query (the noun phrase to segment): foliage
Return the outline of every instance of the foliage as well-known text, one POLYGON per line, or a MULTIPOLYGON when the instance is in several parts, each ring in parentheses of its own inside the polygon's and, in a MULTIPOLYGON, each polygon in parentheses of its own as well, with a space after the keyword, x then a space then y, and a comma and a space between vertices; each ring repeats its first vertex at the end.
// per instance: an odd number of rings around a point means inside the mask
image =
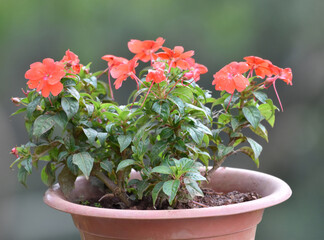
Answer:
POLYGON ((84 66, 80 63, 77 55, 68 50, 62 60, 57 62, 49 58, 31 65, 25 76, 30 90, 24 92, 25 98, 11 98, 14 103, 22 106, 15 114, 25 112, 25 125, 28 132, 29 142, 19 147, 12 148, 12 152, 17 158, 12 165, 18 165, 18 180, 25 185, 26 178, 38 165, 39 161, 46 162, 40 174, 42 181, 49 186, 58 181, 64 194, 68 197, 73 188, 76 177, 83 174, 86 178, 94 175, 104 183, 111 193, 120 198, 126 207, 130 207, 134 202, 148 197, 152 199, 152 205, 158 208, 167 201, 173 208, 179 203, 203 194, 199 184, 208 180, 208 175, 215 171, 228 156, 240 152, 246 154, 259 166, 259 157, 263 147, 253 139, 246 136, 245 128, 268 141, 268 132, 263 122, 267 122, 273 127, 276 108, 263 90, 273 85, 278 78, 291 85, 292 76, 291 70, 278 68, 269 61, 256 57, 245 57, 246 62, 231 62, 215 74, 213 83, 216 89, 221 91, 219 98, 213 98, 210 91, 200 88, 197 82, 202 74, 207 73, 207 68, 193 60, 194 51, 184 52, 183 47, 177 46, 172 49, 162 47, 165 39, 159 38, 154 41, 131 40, 128 44, 129 50, 136 55, 131 60, 111 55, 102 56, 108 63, 108 68, 94 73, 90 72, 90 64, 84 66), (137 88, 130 96, 130 103, 126 105, 119 105, 114 101, 111 77, 116 79, 114 84, 117 89, 129 78, 137 82, 137 88), (137 75, 135 71, 139 61, 151 63, 137 75), (132 168, 140 173, 141 179, 129 179, 132 168), (103 75, 108 75, 108 81, 99 80, 103 75), (208 168, 210 160, 214 166, 208 168), (161 47, 163 52, 156 53, 161 47))

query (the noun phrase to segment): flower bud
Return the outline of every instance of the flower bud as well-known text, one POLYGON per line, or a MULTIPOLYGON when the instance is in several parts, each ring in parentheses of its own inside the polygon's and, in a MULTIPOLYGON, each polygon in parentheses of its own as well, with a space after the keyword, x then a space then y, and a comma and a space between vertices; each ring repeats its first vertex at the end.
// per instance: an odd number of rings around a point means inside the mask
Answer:
POLYGON ((16 97, 12 97, 11 100, 16 106, 19 106, 21 101, 20 102, 20 98, 16 97))
POLYGON ((12 148, 10 153, 14 155, 15 155, 18 159, 19 155, 18 151, 16 147, 15 147, 13 148, 12 148))
POLYGON ((39 105, 37 105, 36 108, 37 111, 43 111, 43 108, 39 105))

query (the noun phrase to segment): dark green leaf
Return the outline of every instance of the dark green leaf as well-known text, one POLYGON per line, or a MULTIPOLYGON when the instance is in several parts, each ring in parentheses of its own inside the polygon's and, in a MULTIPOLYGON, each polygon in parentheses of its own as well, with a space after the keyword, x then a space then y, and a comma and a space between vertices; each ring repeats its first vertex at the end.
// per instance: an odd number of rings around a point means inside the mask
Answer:
POLYGON ((170 110, 169 105, 167 102, 161 101, 157 101, 159 102, 155 102, 152 107, 152 110, 160 115, 165 122, 168 118, 170 114, 170 110))
POLYGON ((86 128, 88 129, 83 128, 83 132, 84 132, 88 139, 91 144, 94 144, 96 138, 98 133, 97 131, 91 128, 86 128))
POLYGON ((43 97, 39 96, 37 97, 33 100, 33 101, 28 104, 27 109, 27 117, 30 118, 35 110, 36 110, 37 105, 39 105, 42 98, 43 97))
POLYGON ((22 167, 23 166, 29 175, 30 174, 32 173, 32 157, 28 157, 28 158, 23 160, 21 163, 22 167))
POLYGON ((93 114, 94 110, 94 105, 92 104, 85 104, 88 114, 88 116, 91 116, 93 114))
POLYGON ((109 173, 112 173, 114 166, 113 162, 108 160, 104 160, 106 161, 100 162, 100 167, 109 173))
POLYGON ((259 110, 254 106, 248 106, 243 108, 243 113, 245 117, 253 127, 253 128, 257 128, 259 123, 261 120, 261 114, 259 110))
POLYGON ((90 175, 91 171, 93 167, 94 160, 88 152, 82 152, 73 155, 72 162, 79 167, 79 168, 85 176, 88 179, 90 175))
POLYGON ((71 119, 78 111, 79 107, 79 103, 75 98, 69 97, 64 97, 66 98, 62 98, 61 103, 62 107, 68 118, 69 119, 71 119))
POLYGON ((167 139, 173 135, 174 135, 174 133, 173 129, 169 128, 165 128, 161 131, 160 135, 161 139, 167 139))
POLYGON ((27 170, 23 167, 20 167, 18 171, 18 181, 26 187, 27 187, 26 183, 26 179, 28 175, 28 174, 27 170))
POLYGON ((73 157, 71 154, 67 159, 67 161, 66 162, 69 169, 73 174, 77 176, 79 172, 79 170, 78 166, 73 163, 73 157))
POLYGON ((163 186, 164 182, 160 182, 158 183, 154 186, 154 187, 152 191, 153 205, 154 207, 156 202, 156 201, 159 194, 163 186))
POLYGON ((58 112, 55 116, 54 114, 53 119, 57 125, 61 127, 63 129, 65 129, 68 123, 68 120, 66 115, 64 111, 62 111, 58 112))
POLYGON ((169 195, 169 202, 171 206, 177 194, 180 184, 180 180, 176 179, 177 180, 170 180, 164 183, 163 186, 163 191, 168 197, 169 195))
POLYGON ((62 170, 58 176, 58 180, 60 187, 65 197, 69 198, 71 192, 74 188, 74 183, 76 179, 76 176, 71 172, 67 166, 65 166, 62 170))
POLYGON ((48 186, 52 186, 54 183, 56 178, 55 175, 55 167, 53 163, 52 162, 48 162, 46 166, 44 166, 41 172, 41 178, 44 184, 48 186))
POLYGON ((37 137, 39 137, 43 134, 48 131, 53 127, 55 123, 52 117, 53 116, 47 115, 41 115, 35 120, 33 130, 33 135, 37 137))
POLYGON ((221 158, 232 152, 235 149, 231 146, 226 147, 225 145, 221 144, 219 144, 218 149, 218 157, 221 158))
POLYGON ((26 108, 21 108, 19 109, 15 112, 10 115, 11 116, 13 116, 26 111, 28 109, 26 108))
POLYGON ((155 143, 152 148, 150 156, 151 156, 151 161, 153 161, 159 157, 160 153, 164 152, 165 148, 166 150, 167 144, 167 143, 163 141, 159 141, 155 143))
POLYGON ((137 190, 137 194, 140 201, 143 197, 143 194, 145 190, 149 187, 149 183, 145 180, 141 180, 143 181, 138 181, 136 185, 137 190))
POLYGON ((184 126, 181 126, 182 129, 187 131, 191 137, 197 144, 201 144, 204 136, 204 132, 203 132, 200 130, 194 127, 186 126, 182 125, 184 126))
POLYGON ((175 104, 176 104, 179 110, 180 114, 184 114, 185 106, 185 105, 181 99, 177 97, 172 95, 173 94, 169 94, 168 97, 169 100, 175 104))
POLYGON ((132 159, 127 159, 122 161, 118 164, 118 166, 116 172, 117 172, 127 167, 135 164, 135 161, 132 159))
POLYGON ((120 146, 120 152, 122 152, 131 144, 132 140, 132 137, 129 133, 129 135, 122 135, 118 136, 118 138, 117 139, 120 146))
POLYGON ((104 132, 98 132, 97 135, 97 137, 102 147, 104 145, 107 138, 107 136, 108 134, 104 132))

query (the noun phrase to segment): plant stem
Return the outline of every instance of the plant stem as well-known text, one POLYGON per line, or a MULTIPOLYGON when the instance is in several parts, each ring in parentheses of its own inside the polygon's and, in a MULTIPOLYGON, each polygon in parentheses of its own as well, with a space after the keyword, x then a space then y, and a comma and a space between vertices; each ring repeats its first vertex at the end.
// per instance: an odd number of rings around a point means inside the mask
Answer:
POLYGON ((101 180, 112 192, 116 197, 120 198, 121 201, 128 207, 129 207, 132 205, 126 193, 111 180, 102 172, 99 170, 94 173, 94 174, 97 178, 101 180))

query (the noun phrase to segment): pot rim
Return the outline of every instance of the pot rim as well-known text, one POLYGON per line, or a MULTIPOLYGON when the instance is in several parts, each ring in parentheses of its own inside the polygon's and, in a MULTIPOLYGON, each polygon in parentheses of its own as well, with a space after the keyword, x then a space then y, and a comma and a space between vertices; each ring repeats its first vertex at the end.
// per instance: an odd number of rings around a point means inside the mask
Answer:
POLYGON ((264 179, 265 182, 272 184, 273 190, 270 194, 262 197, 262 198, 251 201, 229 205, 204 208, 185 209, 167 210, 140 210, 118 209, 97 208, 95 207, 86 206, 70 202, 65 199, 57 183, 46 191, 43 199, 46 204, 54 209, 76 215, 81 215, 85 216, 115 219, 129 219, 146 220, 169 219, 206 218, 204 217, 224 216, 250 212, 264 209, 276 205, 289 199, 292 194, 292 191, 288 184, 278 178, 268 174, 251 170, 226 167, 227 168, 222 167, 216 171, 225 171, 237 174, 243 173, 244 174, 250 174, 253 176, 264 179))

